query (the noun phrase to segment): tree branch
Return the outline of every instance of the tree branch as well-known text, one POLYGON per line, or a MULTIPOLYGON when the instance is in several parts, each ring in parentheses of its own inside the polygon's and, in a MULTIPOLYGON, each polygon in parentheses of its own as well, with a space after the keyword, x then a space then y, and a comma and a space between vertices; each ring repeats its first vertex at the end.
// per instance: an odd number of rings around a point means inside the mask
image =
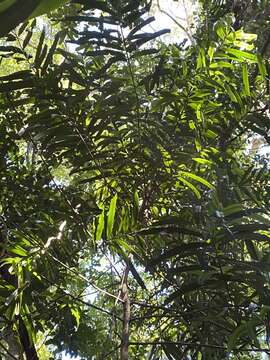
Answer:
POLYGON ((192 37, 186 28, 180 23, 169 13, 165 10, 161 8, 159 0, 157 2, 157 4, 159 11, 171 19, 180 29, 184 31, 191 43, 192 44, 194 44, 194 41, 192 37))

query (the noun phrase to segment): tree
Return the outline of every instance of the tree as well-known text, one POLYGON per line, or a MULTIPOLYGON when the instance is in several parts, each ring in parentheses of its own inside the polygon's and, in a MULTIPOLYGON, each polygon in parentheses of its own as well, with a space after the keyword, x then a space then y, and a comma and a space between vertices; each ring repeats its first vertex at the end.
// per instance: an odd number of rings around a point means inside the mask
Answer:
MULTIPOLYGON (((2 170, 1 219, 2 226, 1 307, 3 327, 19 334, 19 342, 27 358, 39 358, 34 344, 37 333, 48 333, 47 342, 54 346, 56 353, 66 350, 83 358, 145 359, 145 353, 151 359, 162 356, 168 359, 225 359, 229 356, 256 358, 262 351, 268 352, 262 333, 269 339, 269 293, 268 280, 269 258, 269 164, 261 157, 246 156, 246 141, 257 132, 269 142, 268 133, 267 81, 268 66, 263 53, 257 55, 255 45, 256 36, 236 27, 227 2, 220 9, 214 1, 202 10, 194 45, 168 45, 156 40, 168 30, 149 33, 143 30, 154 20, 145 18, 151 4, 143 1, 101 1, 90 3, 81 1, 74 8, 58 10, 62 22, 61 29, 52 41, 46 37, 46 29, 40 32, 36 49, 30 46, 29 34, 38 32, 34 21, 19 29, 22 41, 14 45, 15 38, 9 35, 0 50, 6 62, 20 61, 20 70, 1 77, 1 138, 2 170), (93 290, 96 294, 89 298, 84 294, 93 290)), ((4 353, 12 349, 5 338, 2 344, 4 353)))

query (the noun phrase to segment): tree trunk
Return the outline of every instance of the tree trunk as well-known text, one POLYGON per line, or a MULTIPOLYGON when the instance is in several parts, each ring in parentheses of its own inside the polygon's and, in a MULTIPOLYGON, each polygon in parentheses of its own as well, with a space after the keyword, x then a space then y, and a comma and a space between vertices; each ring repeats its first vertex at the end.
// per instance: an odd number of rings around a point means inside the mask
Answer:
POLYGON ((130 313, 130 301, 128 293, 128 279, 129 267, 127 264, 126 268, 123 281, 122 290, 123 310, 123 327, 122 331, 121 352, 121 360, 128 360, 129 356, 128 357, 129 337, 130 313))

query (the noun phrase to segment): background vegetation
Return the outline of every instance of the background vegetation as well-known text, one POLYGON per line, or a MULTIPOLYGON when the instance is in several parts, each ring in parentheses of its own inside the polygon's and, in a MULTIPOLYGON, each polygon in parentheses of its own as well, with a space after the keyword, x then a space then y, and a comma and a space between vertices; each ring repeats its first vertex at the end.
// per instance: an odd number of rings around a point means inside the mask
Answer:
POLYGON ((153 3, 141 0, 56 1, 25 2, 0 0, 0 75, 0 246, 0 328, 0 359, 59 359, 64 352, 85 359, 184 359, 262 359, 269 354, 270 324, 270 299, 269 276, 270 263, 269 174, 269 6, 268 1, 217 1, 177 2, 184 15, 174 14, 160 2, 153 3), (157 11, 176 25, 169 42, 169 29, 161 29, 152 16, 157 11))

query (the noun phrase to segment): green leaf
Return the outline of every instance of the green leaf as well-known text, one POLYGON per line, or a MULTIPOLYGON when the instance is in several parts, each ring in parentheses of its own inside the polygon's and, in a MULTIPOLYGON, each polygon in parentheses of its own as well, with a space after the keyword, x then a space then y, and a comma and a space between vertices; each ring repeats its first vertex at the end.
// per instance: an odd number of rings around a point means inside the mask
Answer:
POLYGON ((55 51, 59 40, 61 35, 61 32, 57 33, 59 34, 56 34, 55 38, 51 47, 50 48, 47 56, 42 69, 42 74, 43 76, 47 68, 52 61, 53 55, 55 51))
POLYGON ((248 70, 247 63, 244 63, 242 67, 242 73, 244 88, 244 92, 246 96, 250 96, 250 87, 249 83, 248 70))
POLYGON ((123 254, 126 258, 128 257, 125 252, 124 250, 125 250, 129 253, 133 253, 135 252, 133 247, 126 241, 122 239, 117 239, 116 241, 117 245, 121 248, 122 252, 122 256, 123 254))
POLYGON ((15 72, 9 75, 2 76, 0 77, 0 81, 9 81, 22 79, 29 79, 31 76, 31 71, 29 70, 20 70, 22 71, 15 72))
POLYGON ((250 33, 246 33, 242 30, 244 29, 241 29, 235 32, 236 39, 241 40, 243 40, 247 42, 252 42, 257 39, 257 34, 250 33))
POLYGON ((267 74, 267 72, 265 64, 263 59, 261 55, 259 53, 257 56, 257 60, 259 71, 263 79, 265 79, 265 78, 267 74))
POLYGON ((226 37, 227 30, 225 24, 222 20, 218 20, 214 25, 214 30, 218 36, 221 40, 224 40, 226 37))
POLYGON ((23 42, 23 48, 25 48, 29 43, 33 34, 33 32, 28 30, 27 34, 23 42))
POLYGON ((0 13, 4 11, 14 4, 17 1, 15 0, 2 0, 0 3, 0 13))
POLYGON ((224 84, 224 86, 231 100, 232 101, 236 103, 238 103, 238 99, 237 98, 234 90, 233 87, 228 84, 224 84))
POLYGON ((40 36, 39 41, 37 48, 34 62, 35 62, 36 67, 40 67, 38 66, 40 65, 42 61, 40 60, 42 52, 43 44, 45 39, 46 31, 45 33, 45 28, 43 28, 43 29, 40 36))
POLYGON ((192 190, 195 195, 199 200, 201 197, 200 191, 191 183, 184 178, 180 176, 178 178, 180 182, 181 182, 192 190))
POLYGON ((207 165, 211 165, 212 163, 212 161, 202 158, 192 158, 194 161, 200 164, 207 165))
POLYGON ((226 52, 233 55, 237 58, 242 61, 249 60, 253 62, 257 62, 257 56, 251 53, 244 51, 236 49, 230 48, 225 48, 226 52))
POLYGON ((128 261, 129 267, 129 268, 134 278, 141 287, 142 289, 147 290, 147 288, 142 278, 139 274, 132 262, 130 260, 128 261))
POLYGON ((171 223, 169 219, 165 222, 165 226, 153 226, 146 228, 144 228, 136 232, 137 235, 151 235, 160 234, 158 235, 167 234, 180 234, 198 237, 203 238, 203 234, 195 230, 189 229, 182 226, 174 225, 177 221, 176 219, 172 219, 171 223))
POLYGON ((72 305, 70 309, 71 313, 75 319, 76 323, 76 327, 78 328, 80 324, 80 313, 78 309, 79 308, 77 308, 73 306, 72 305))
POLYGON ((134 194, 134 216, 135 222, 137 221, 139 213, 139 196, 138 191, 135 191, 134 194))
POLYGON ((214 139, 218 136, 217 133, 216 133, 213 131, 209 129, 208 128, 205 134, 208 138, 213 139, 214 139))
POLYGON ((109 212, 108 210, 107 227, 107 237, 110 238, 112 234, 113 230, 115 216, 117 200, 117 194, 115 194, 112 199, 110 203, 109 212))
POLYGON ((199 50, 199 54, 197 62, 197 69, 198 69, 206 67, 205 51, 203 48, 200 48, 199 50))
POLYGON ((152 267, 157 265, 166 260, 173 257, 184 258, 191 255, 197 254, 198 250, 207 246, 208 245, 202 242, 191 242, 188 244, 184 243, 176 247, 172 248, 169 250, 165 250, 160 256, 153 258, 149 259, 148 266, 152 267))
POLYGON ((214 189, 214 186, 211 184, 206 180, 199 176, 192 173, 191 173, 184 171, 181 170, 179 173, 179 174, 181 177, 184 176, 192 179, 195 180, 200 183, 204 185, 210 189, 214 189))
POLYGON ((258 342, 257 338, 256 333, 253 329, 262 322, 258 319, 251 319, 251 320, 241 323, 233 332, 229 337, 228 346, 228 351, 230 351, 236 347, 238 340, 241 336, 246 336, 248 335, 255 343, 257 347, 258 342))
POLYGON ((104 208, 98 218, 98 224, 96 230, 95 237, 96 241, 102 240, 101 239, 104 228, 105 224, 104 220, 105 216, 105 211, 104 208))
POLYGON ((134 27, 130 32, 127 37, 127 39, 133 38, 132 37, 133 35, 140 30, 145 26, 149 24, 155 20, 155 18, 154 17, 150 17, 144 20, 143 18, 139 23, 139 24, 134 27))
POLYGON ((233 204, 229 205, 223 209, 223 212, 225 216, 229 216, 242 210, 243 210, 243 208, 242 204, 238 203, 233 204))
POLYGON ((27 251, 20 246, 18 245, 16 245, 16 246, 10 249, 9 251, 13 253, 22 257, 28 256, 27 255, 27 251))
POLYGON ((13 52, 14 54, 16 53, 25 55, 23 54, 25 54, 23 50, 18 47, 12 46, 0 46, 0 52, 13 52))
POLYGON ((48 13, 65 3, 68 0, 41 0, 37 6, 35 10, 31 15, 30 18, 33 18, 39 16, 43 14, 48 13))

